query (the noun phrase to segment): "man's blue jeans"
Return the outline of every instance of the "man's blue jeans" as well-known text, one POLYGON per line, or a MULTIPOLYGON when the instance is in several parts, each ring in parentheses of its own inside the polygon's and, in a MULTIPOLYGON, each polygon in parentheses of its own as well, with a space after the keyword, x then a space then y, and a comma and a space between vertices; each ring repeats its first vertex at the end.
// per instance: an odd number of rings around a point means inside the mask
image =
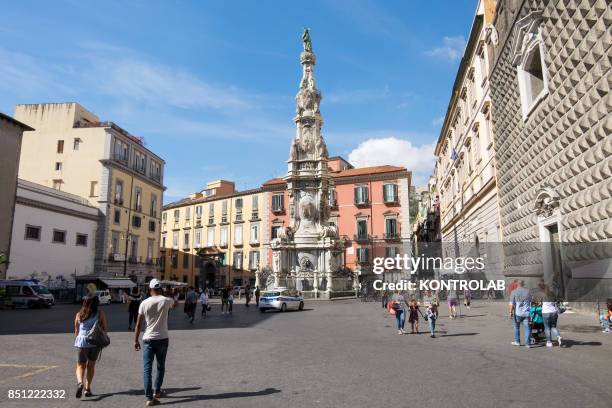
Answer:
POLYGON ((543 313, 542 315, 546 338, 547 342, 552 342, 552 335, 554 334, 557 338, 561 337, 559 331, 556 326, 557 325, 558 313, 543 313))
POLYGON ((525 345, 530 345, 531 329, 529 326, 529 316, 514 316, 513 323, 514 321, 514 337, 516 342, 520 344, 520 325, 522 321, 524 327, 525 333, 525 345))
POLYGON ((397 321, 398 330, 402 330, 404 329, 405 321, 405 311, 402 309, 401 309, 394 311, 396 312, 395 314, 397 321))
POLYGON ((145 395, 147 400, 153 400, 154 395, 154 391, 159 392, 161 391, 165 370, 165 361, 169 343, 169 339, 162 339, 158 340, 143 340, 143 352, 144 374, 144 387, 145 395), (157 362, 157 370, 154 390, 152 384, 152 373, 153 361, 155 358, 157 362))
POLYGON ((430 317, 428 320, 428 322, 431 336, 432 335, 434 335, 435 330, 436 318, 430 317))

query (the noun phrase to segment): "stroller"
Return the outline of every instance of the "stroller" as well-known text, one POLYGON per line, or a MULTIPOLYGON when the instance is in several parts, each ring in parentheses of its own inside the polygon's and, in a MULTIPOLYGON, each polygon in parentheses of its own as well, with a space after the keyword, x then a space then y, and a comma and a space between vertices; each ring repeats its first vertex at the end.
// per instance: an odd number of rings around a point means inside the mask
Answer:
POLYGON ((545 333, 542 314, 542 307, 541 303, 537 302, 532 302, 530 307, 529 316, 529 326, 531 330, 531 337, 530 342, 532 345, 542 341, 545 339, 545 333))

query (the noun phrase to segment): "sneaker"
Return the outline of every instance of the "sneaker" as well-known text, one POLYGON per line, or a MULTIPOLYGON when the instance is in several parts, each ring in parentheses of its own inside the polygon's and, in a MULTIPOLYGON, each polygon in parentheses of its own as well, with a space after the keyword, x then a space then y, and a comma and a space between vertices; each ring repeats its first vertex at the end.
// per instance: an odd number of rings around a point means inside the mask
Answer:
POLYGON ((432 334, 431 333, 430 338, 435 338, 435 336, 436 335, 432 334))
POLYGON ((605 333, 611 333, 612 331, 610 328, 607 328, 601 332, 605 333))
POLYGON ((165 396, 165 393, 162 391, 155 391, 154 394, 154 399, 156 399, 158 400, 165 396))
POLYGON ((562 338, 560 335, 557 340, 558 342, 559 347, 562 347, 562 338))
POLYGON ((77 399, 80 399, 82 396, 84 385, 82 383, 78 383, 76 393, 75 395, 77 399))
POLYGON ((512 340, 511 345, 515 346, 519 346, 521 345, 520 342, 513 341, 512 340))
POLYGON ((401 330, 398 330, 398 335, 402 335, 405 333, 401 330))
POLYGON ((546 342, 546 347, 550 347, 551 348, 553 347, 553 343, 549 341, 546 342))
POLYGON ((145 405, 148 406, 153 406, 158 405, 161 403, 156 399, 152 399, 154 400, 148 400, 145 405))
POLYGON ((525 348, 529 349, 530 348, 533 346, 529 345, 525 345, 525 348))

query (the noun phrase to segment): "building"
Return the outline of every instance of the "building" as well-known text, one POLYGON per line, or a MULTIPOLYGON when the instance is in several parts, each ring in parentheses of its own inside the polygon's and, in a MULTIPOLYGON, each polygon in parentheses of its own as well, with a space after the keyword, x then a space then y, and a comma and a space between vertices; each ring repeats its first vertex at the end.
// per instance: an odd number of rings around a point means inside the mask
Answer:
MULTIPOLYGON (((439 211, 443 256, 489 255, 495 248, 487 243, 502 241, 499 213, 498 190, 495 171, 495 149, 491 107, 489 71, 493 46, 491 38, 491 24, 493 20, 495 5, 494 0, 479 0, 476 12, 462 60, 460 64, 445 117, 435 149, 436 162, 435 169, 435 183, 439 189, 439 211)), ((500 265, 487 264, 488 279, 501 275, 500 265)))
POLYGON ((20 178, 65 192, 86 198, 90 204, 98 208, 100 217, 97 232, 94 272, 99 275, 114 276, 128 276, 142 284, 157 274, 159 251, 159 230, 164 187, 163 182, 164 160, 145 147, 143 139, 132 135, 112 122, 101 122, 97 116, 85 109, 77 103, 49 103, 45 104, 17 105, 14 117, 36 129, 24 133, 19 171, 20 178))
POLYGON ((497 5, 491 36, 494 45, 490 71, 498 192, 504 241, 515 244, 504 247, 504 273, 510 279, 521 277, 534 286, 541 278, 567 300, 600 299, 612 293, 610 269, 612 230, 612 131, 610 83, 611 69, 610 59, 612 11, 608 0, 572 0, 561 2, 544 1, 500 0, 497 5), (589 263, 598 267, 585 268, 589 263))
POLYGON ((429 179, 427 188, 417 188, 416 195, 418 210, 415 221, 412 224, 412 242, 413 246, 421 242, 426 243, 441 242, 440 227, 440 221, 439 200, 436 185, 436 178, 432 175, 429 179))
MULTIPOLYGON (((334 186, 329 192, 330 224, 337 227, 338 235, 343 242, 342 266, 359 274, 361 281, 374 279, 372 264, 374 257, 391 257, 397 254, 410 253, 409 190, 411 183, 411 173, 402 167, 392 166, 380 166, 355 168, 343 158, 336 156, 328 159, 328 165, 334 186)), ((285 181, 279 178, 265 182, 261 188, 267 193, 267 202, 271 204, 268 209, 269 227, 266 231, 264 244, 267 249, 271 240, 278 237, 279 229, 290 225, 286 204, 288 200, 288 192, 285 181)), ((272 251, 267 251, 266 266, 270 267, 272 260, 272 251)))
POLYGON ((263 244, 262 231, 264 227, 263 212, 265 205, 265 196, 260 188, 244 191, 236 191, 233 181, 218 180, 207 184, 205 189, 186 198, 164 206, 162 213, 161 240, 162 266, 163 279, 184 282, 197 287, 211 287, 255 285, 255 271, 259 268, 263 244))
POLYGON ((33 130, 30 127, 6 115, 0 113, 0 184, 3 188, 3 192, 0 196, 0 279, 5 279, 7 267, 10 261, 11 239, 11 234, 13 226, 13 217, 15 206, 15 201, 20 153, 22 141, 22 132, 28 130, 33 130))
POLYGON ((52 289, 69 287, 74 288, 76 276, 93 273, 94 267, 96 231, 98 226, 98 208, 90 204, 88 200, 78 196, 24 180, 19 179, 17 191, 10 257, 11 261, 7 273, 7 279, 37 279, 52 289))

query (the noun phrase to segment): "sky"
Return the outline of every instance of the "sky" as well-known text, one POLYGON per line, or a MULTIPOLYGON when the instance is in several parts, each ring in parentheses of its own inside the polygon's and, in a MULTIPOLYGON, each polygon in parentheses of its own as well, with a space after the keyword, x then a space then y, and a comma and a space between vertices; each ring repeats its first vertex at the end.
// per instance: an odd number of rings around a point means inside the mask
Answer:
POLYGON ((76 101, 103 119, 112 121, 135 135, 144 137, 146 146, 165 160, 166 203, 203 189, 208 181, 224 178, 234 181, 239 190, 258 187, 266 180, 286 174, 289 148, 294 134, 295 97, 301 76, 299 57, 303 27, 309 27, 316 59, 315 78, 323 96, 321 112, 325 121, 322 132, 331 155, 343 156, 356 166, 391 164, 405 166, 413 173, 413 184, 422 186, 433 171, 433 152, 476 7, 476 0, 364 0, 254 1, 114 1, 98 2, 79 0, 45 2, 34 0, 2 3, 2 21, 0 25, 0 112, 12 115, 17 104, 76 101))

